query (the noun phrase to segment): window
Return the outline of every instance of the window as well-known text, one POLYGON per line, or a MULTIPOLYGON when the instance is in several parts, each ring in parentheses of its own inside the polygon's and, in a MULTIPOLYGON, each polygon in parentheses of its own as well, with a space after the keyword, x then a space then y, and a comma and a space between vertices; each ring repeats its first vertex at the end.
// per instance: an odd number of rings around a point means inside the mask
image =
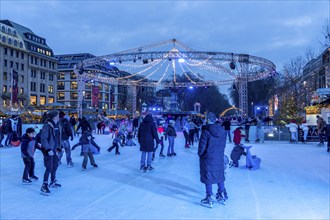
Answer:
POLYGON ((37 96, 30 96, 30 105, 37 105, 37 96))
POLYGON ((24 64, 21 64, 21 70, 25 71, 24 70, 24 64))
POLYGON ((58 82, 57 86, 57 90, 64 90, 65 89, 64 82, 58 82))
POLYGON ((34 70, 31 70, 31 76, 32 78, 36 78, 36 72, 38 71, 34 70))
POLYGON ((13 49, 10 49, 10 56, 13 56, 14 54, 14 53, 13 49))
POLYGON ((1 39, 3 43, 6 43, 6 37, 4 36, 3 35, 1 39))
POLYGON ((20 82, 23 83, 24 81, 24 76, 22 74, 20 77, 20 82))
POLYGON ((36 82, 31 82, 30 85, 30 91, 34 91, 35 93, 36 89, 36 82))
POLYGON ((18 44, 18 42, 15 38, 14 42, 14 46, 16 46, 17 48, 18 44))
POLYGON ((48 93, 54 94, 53 93, 53 85, 49 85, 48 88, 48 93))
POLYGON ((45 91, 45 84, 41 83, 40 84, 40 92, 44 93, 45 91))
POLYGON ((15 62, 16 68, 18 71, 19 67, 19 63, 17 62, 15 62))
POLYGON ((70 72, 70 79, 77 79, 77 75, 73 72, 70 72))
POLYGON ((20 94, 24 94, 24 88, 20 88, 20 94))
POLYGON ((45 74, 46 76, 45 72, 41 72, 40 75, 40 79, 45 79, 45 74))
POLYGON ((70 99, 76 99, 74 100, 78 99, 78 95, 77 92, 70 92, 70 99))
POLYGON ((61 72, 58 76, 58 80, 64 80, 65 78, 65 73, 61 72))
POLYGON ((13 32, 14 37, 15 36, 17 36, 17 33, 15 29, 13 32))
POLYGON ((54 98, 53 97, 49 97, 48 99, 48 103, 54 103, 54 98))
POLYGON ((16 53, 16 58, 19 58, 19 51, 15 51, 16 53))
POLYGON ((7 72, 4 72, 3 79, 3 81, 6 81, 7 79, 7 72))
POLYGON ((7 67, 7 60, 5 58, 4 62, 4 66, 7 67))
POLYGON ((10 61, 10 67, 13 68, 13 61, 10 61))
POLYGON ((65 93, 63 92, 59 92, 58 95, 58 100, 64 100, 65 98, 65 93))
POLYGON ((70 87, 71 90, 75 90, 79 87, 78 86, 77 82, 71 82, 70 87))
POLYGON ((8 28, 7 32, 10 36, 12 34, 11 31, 11 30, 12 29, 8 28))
POLYGON ((24 53, 22 51, 21 55, 21 59, 24 59, 24 53))
POLYGON ((8 49, 6 48, 4 48, 4 54, 7 55, 8 51, 8 49))
POLYGON ((10 38, 8 38, 8 44, 12 45, 10 44, 12 44, 12 39, 10 38))
POLYGON ((44 96, 40 96, 40 105, 45 105, 46 103, 46 97, 44 96))
POLYGON ((51 73, 49 73, 49 80, 52 81, 54 80, 54 75, 51 73))
POLYGON ((7 86, 5 84, 3 87, 3 93, 6 93, 7 91, 7 86))
POLYGON ((23 44, 24 43, 20 42, 20 48, 23 48, 23 44))
POLYGON ((5 26, 2 26, 1 29, 2 32, 6 33, 6 31, 5 26))

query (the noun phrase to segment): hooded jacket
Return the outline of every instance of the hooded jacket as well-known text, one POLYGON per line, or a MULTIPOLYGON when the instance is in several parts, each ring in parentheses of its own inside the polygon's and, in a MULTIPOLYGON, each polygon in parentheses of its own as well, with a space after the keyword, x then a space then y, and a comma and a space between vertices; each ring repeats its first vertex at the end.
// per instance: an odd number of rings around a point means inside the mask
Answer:
POLYGON ((154 151, 155 141, 160 142, 157 132, 157 129, 153 119, 151 115, 147 114, 140 125, 140 126, 138 130, 138 141, 140 145, 140 151, 151 152, 153 152, 154 151))
POLYGON ((56 152, 56 148, 60 148, 61 146, 61 133, 62 131, 60 123, 58 123, 58 127, 56 128, 56 127, 53 120, 49 119, 49 121, 48 119, 44 125, 43 125, 40 136, 41 144, 42 148, 48 152, 52 150, 55 154, 56 152), (58 129, 58 135, 60 136, 57 136, 57 132, 54 130, 57 129, 58 129))
POLYGON ((198 155, 200 159, 200 179, 202 183, 209 184, 213 184, 222 182, 225 180, 224 171, 224 153, 226 142, 226 136, 225 131, 223 127, 217 124, 207 124, 201 135, 198 150, 198 155))

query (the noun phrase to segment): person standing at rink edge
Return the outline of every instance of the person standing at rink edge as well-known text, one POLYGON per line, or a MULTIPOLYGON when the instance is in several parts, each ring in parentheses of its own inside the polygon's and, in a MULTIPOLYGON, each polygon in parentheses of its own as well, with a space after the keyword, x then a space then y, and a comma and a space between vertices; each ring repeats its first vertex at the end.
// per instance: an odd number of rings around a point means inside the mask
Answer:
POLYGON ((201 200, 201 205, 209 207, 213 207, 214 201, 212 197, 213 194, 212 189, 212 184, 217 184, 218 188, 216 195, 216 200, 220 203, 224 204, 228 198, 226 190, 224 184, 225 179, 224 168, 224 154, 226 143, 226 133, 223 127, 218 124, 215 124, 216 120, 217 120, 215 114, 210 111, 207 115, 207 124, 202 132, 198 148, 198 153, 200 165, 200 181, 205 184, 206 192, 206 197, 201 200))

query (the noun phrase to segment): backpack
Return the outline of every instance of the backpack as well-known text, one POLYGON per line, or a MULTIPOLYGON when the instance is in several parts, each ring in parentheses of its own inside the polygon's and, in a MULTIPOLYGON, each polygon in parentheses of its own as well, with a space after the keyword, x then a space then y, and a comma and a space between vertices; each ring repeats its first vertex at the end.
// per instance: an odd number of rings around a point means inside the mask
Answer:
POLYGON ((6 121, 3 121, 2 125, 0 127, 0 133, 1 131, 4 135, 6 132, 6 127, 8 123, 8 120, 4 120, 6 121))

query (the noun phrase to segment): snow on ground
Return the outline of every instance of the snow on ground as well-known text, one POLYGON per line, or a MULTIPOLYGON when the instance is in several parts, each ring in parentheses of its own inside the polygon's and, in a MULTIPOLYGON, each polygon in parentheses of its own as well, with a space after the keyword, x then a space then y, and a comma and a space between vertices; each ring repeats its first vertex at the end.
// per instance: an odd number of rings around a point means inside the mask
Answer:
MULTIPOLYGON (((36 166, 35 172, 40 179, 31 185, 23 185, 21 181, 23 169, 23 162, 20 157, 20 148, 9 148, 0 150, 1 179, 0 198, 0 219, 330 219, 330 183, 329 173, 330 161, 330 154, 326 152, 325 147, 317 147, 316 143, 298 144, 290 144, 286 142, 268 142, 261 144, 252 143, 251 152, 262 159, 260 170, 248 170, 245 166, 245 157, 241 158, 239 168, 230 168, 227 173, 226 186, 229 197, 226 205, 217 204, 211 209, 201 206, 199 201, 205 197, 204 185, 199 181, 199 162, 197 154, 197 144, 190 149, 184 149, 184 137, 180 132, 178 137, 175 141, 175 150, 178 156, 170 158, 158 158, 159 148, 153 165, 156 170, 152 173, 139 173, 140 159, 139 146, 120 148, 120 156, 106 151, 112 141, 111 135, 95 135, 97 143, 102 147, 101 154, 94 156, 99 168, 92 168, 89 163, 86 171, 80 170, 83 157, 79 156, 81 148, 76 148, 72 155, 75 166, 67 169, 64 157, 57 173, 57 178, 63 187, 59 189, 51 189, 51 195, 47 197, 39 194, 44 170, 41 152, 37 151, 35 156, 36 166)), ((229 157, 234 144, 227 143, 226 153, 229 157)), ((78 142, 77 137, 71 144, 78 142)), ((215 184, 212 191, 216 192, 215 184)), ((167 142, 164 149, 167 150, 167 142)))

